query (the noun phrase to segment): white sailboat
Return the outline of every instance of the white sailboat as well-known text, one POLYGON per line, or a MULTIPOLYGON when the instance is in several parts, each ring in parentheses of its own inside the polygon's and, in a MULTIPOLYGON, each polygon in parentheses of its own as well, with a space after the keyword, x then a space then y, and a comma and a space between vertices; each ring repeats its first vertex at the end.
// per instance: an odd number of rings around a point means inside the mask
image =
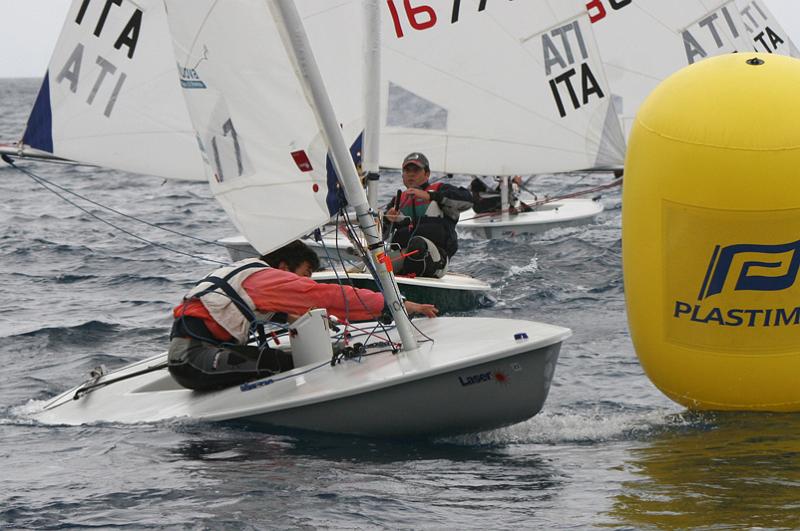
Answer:
MULTIPOLYGON (((386 339, 378 339, 373 330, 352 333, 351 340, 364 343, 355 356, 333 355, 330 337, 318 312, 314 310, 293 325, 295 332, 290 344, 296 368, 226 390, 200 393, 179 387, 165 368, 166 354, 157 355, 111 373, 94 375, 92 379, 48 402, 35 418, 45 423, 76 424, 91 422, 147 422, 179 417, 210 421, 234 420, 269 426, 382 436, 422 435, 480 430, 511 424, 535 415, 542 407, 551 382, 561 342, 571 334, 567 328, 520 320, 464 318, 423 319, 411 323, 403 312, 392 276, 383 263, 384 247, 377 234, 366 196, 361 186, 295 6, 291 0, 165 0, 177 61, 184 75, 191 64, 191 84, 184 84, 183 95, 205 158, 203 165, 215 194, 242 233, 261 248, 271 250, 319 225, 328 215, 320 185, 325 177, 316 164, 330 150, 343 188, 368 241, 371 257, 395 321, 386 339), (293 203, 291 219, 278 230, 262 230, 275 213, 267 211, 274 204, 287 211, 283 203, 293 203), (252 91, 253 84, 265 90, 252 91)), ((87 2, 74 3, 71 17, 87 2)))
POLYGON ((517 205, 512 205, 508 198, 506 191, 510 185, 510 179, 506 178, 502 182, 500 212, 483 213, 477 214, 472 209, 463 213, 464 219, 459 222, 459 229, 487 239, 495 239, 539 234, 557 227, 579 226, 590 222, 604 210, 598 198, 574 198, 540 201, 534 198, 521 197, 517 205), (521 210, 513 214, 510 207, 522 209, 522 204, 531 205, 528 210, 521 210))
MULTIPOLYGON (((625 144, 612 102, 611 95, 584 2, 514 2, 488 3, 432 1, 426 9, 409 10, 397 2, 387 2, 383 10, 382 62, 381 165, 397 164, 408 151, 426 152, 434 171, 457 174, 506 176, 569 172, 599 168, 608 170, 622 166, 625 144)), ((556 226, 590 222, 604 209, 599 201, 569 198, 535 206, 532 211, 510 215, 507 202, 500 212, 489 214, 463 212, 457 228, 481 237, 495 238, 543 231, 556 226)))

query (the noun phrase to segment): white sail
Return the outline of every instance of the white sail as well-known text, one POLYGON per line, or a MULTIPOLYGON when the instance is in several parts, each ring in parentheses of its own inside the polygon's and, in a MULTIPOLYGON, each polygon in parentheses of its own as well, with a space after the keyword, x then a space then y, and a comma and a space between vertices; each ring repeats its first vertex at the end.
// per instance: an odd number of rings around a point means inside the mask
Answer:
POLYGON ((157 175, 177 179, 203 180, 205 176, 195 137, 179 85, 163 5, 160 0, 127 0, 120 2, 73 0, 25 132, 22 143, 63 158, 136 173, 157 175))
POLYGON ((769 10, 763 0, 736 0, 736 4, 739 9, 746 32, 752 43, 753 51, 775 53, 796 57, 800 57, 800 52, 776 18, 769 10))
MULTIPOLYGON (((327 150, 315 119, 264 0, 191 0, 167 0, 166 5, 176 58, 183 74, 183 91, 198 138, 212 191, 236 226, 259 252, 268 252, 316 228, 329 219, 327 203, 327 150)), ((346 137, 350 138, 361 129, 363 110, 355 101, 349 105, 341 103, 337 110, 346 137)), ((353 48, 348 47, 348 32, 336 33, 328 27, 328 34, 337 37, 339 53, 360 57, 361 45, 359 34, 353 31, 353 48)), ((340 62, 338 73, 342 82, 352 81, 352 87, 360 88, 360 75, 346 69, 345 62, 340 62)), ((325 10, 355 8, 353 2, 330 2, 325 10)), ((360 11, 350 11, 350 23, 358 28, 360 11)), ((306 18, 313 26, 315 16, 306 18)))
POLYGON ((381 165, 397 167, 409 151, 425 151, 435 171, 477 174, 507 174, 555 172, 621 164, 624 157, 624 139, 611 102, 611 95, 583 1, 531 0, 508 2, 434 0, 412 3, 402 0, 388 0, 382 4, 382 98, 381 165))
MULTIPOLYGON (((761 40, 755 36, 764 31, 762 23, 770 17, 761 1, 723 0, 592 0, 586 4, 617 106, 627 134, 639 107, 650 92, 665 78, 684 67, 708 57, 727 53, 748 51, 754 48, 754 41, 761 40)), ((779 28, 772 20, 772 27, 779 28)))

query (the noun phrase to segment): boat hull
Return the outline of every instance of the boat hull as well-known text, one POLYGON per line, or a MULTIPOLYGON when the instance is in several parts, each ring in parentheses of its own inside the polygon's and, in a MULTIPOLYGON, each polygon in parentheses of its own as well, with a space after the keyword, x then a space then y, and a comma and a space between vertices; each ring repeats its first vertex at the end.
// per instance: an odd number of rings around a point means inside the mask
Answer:
MULTIPOLYGON (((165 368, 146 371, 165 362, 164 353, 103 376, 97 383, 111 382, 75 398, 76 387, 51 400, 35 417, 40 423, 73 425, 100 422, 138 423, 186 417, 198 421, 232 421, 266 427, 382 437, 429 436, 479 431, 504 426, 530 418, 542 408, 550 388, 562 340, 572 333, 566 328, 527 321, 479 318, 441 318, 414 320, 419 331, 437 340, 422 343, 417 351, 395 353, 379 342, 369 343, 371 330, 353 332, 352 341, 366 343, 368 355, 333 364, 327 359, 240 386, 212 392, 189 391, 176 383, 165 368)), ((396 330, 389 333, 396 342, 396 330)))
POLYGON ((499 214, 487 215, 476 214, 471 210, 464 213, 457 226, 459 230, 466 231, 478 237, 493 239, 538 234, 557 227, 564 227, 577 226, 592 222, 603 210, 603 205, 598 201, 590 199, 565 199, 540 206, 533 211, 504 216, 499 214))
POLYGON ((535 416, 542 408, 547 397, 559 354, 560 343, 500 360, 397 386, 369 392, 333 401, 247 418, 248 423, 285 428, 379 437, 409 437, 436 434, 455 434, 488 430, 515 424, 535 416))

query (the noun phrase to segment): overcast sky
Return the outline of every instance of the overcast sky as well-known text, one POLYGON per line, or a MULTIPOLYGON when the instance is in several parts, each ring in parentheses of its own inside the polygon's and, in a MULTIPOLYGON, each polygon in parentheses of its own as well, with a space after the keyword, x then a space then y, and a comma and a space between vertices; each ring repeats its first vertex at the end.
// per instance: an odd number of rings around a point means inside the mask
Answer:
MULTIPOLYGON (((51 52, 61 28, 70 0, 0 0, 0 77, 43 77, 51 52)), ((800 0, 765 0, 769 8, 790 35, 796 45, 800 45, 800 0)), ((317 0, 323 2, 328 0, 317 0)))

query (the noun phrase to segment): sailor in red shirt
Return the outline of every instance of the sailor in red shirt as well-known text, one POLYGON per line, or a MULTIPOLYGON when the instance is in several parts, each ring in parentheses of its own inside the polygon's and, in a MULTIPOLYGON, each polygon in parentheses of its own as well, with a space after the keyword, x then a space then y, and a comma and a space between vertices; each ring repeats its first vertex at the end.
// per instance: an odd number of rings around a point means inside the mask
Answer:
MULTIPOLYGON (((300 241, 296 241, 260 259, 248 259, 216 270, 199 282, 173 311, 174 321, 168 355, 170 374, 184 387, 199 390, 220 389, 293 368, 290 354, 267 348, 261 352, 246 344, 256 321, 273 320, 291 320, 313 308, 325 308, 329 313, 355 321, 379 319, 384 310, 384 300, 381 294, 370 290, 317 282, 308 277, 319 267, 319 259, 313 251, 300 241)), ((405 301, 406 311, 435 317, 437 312, 435 306, 405 301)))

